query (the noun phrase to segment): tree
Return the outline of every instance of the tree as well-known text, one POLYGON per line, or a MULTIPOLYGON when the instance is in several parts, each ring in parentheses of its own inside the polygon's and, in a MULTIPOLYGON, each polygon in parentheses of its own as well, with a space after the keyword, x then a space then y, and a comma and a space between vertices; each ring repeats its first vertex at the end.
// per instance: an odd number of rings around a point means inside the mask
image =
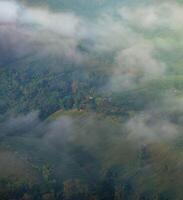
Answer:
POLYGON ((88 186, 82 181, 78 179, 69 179, 64 182, 64 200, 86 200, 88 197, 88 186))

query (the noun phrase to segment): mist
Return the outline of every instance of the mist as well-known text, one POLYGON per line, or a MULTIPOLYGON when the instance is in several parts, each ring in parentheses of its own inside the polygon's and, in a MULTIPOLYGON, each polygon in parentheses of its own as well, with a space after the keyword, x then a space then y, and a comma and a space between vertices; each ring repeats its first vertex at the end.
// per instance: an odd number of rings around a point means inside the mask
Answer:
MULTIPOLYGON (((36 183, 47 181, 46 187, 55 183, 70 180, 81 180, 91 187, 90 192, 98 191, 97 186, 106 183, 108 174, 115 169, 117 174, 113 183, 114 194, 119 193, 125 198, 134 199, 140 194, 138 198, 152 194, 163 194, 172 189, 172 194, 180 199, 182 192, 182 183, 178 184, 177 177, 181 177, 182 161, 183 98, 182 94, 183 74, 182 61, 183 51, 183 5, 181 1, 162 0, 158 1, 113 1, 109 0, 97 1, 67 1, 60 0, 58 4, 54 1, 10 1, 0 0, 0 73, 2 73, 2 91, 0 91, 0 109, 1 113, 0 128, 0 160, 2 164, 0 168, 0 174, 6 173, 6 177, 23 177, 36 183), (45 174, 45 169, 54 175, 50 182, 45 174), (173 187, 171 181, 175 182, 173 187), (15 170, 10 166, 15 166, 15 170)), ((91 199, 95 199, 93 195, 91 199)))
MULTIPOLYGON (((55 10, 51 8, 47 4, 38 6, 21 3, 17 1, 0 1, 0 52, 1 50, 0 62, 2 66, 7 63, 31 54, 36 54, 45 57, 53 56, 62 60, 66 60, 70 61, 76 65, 84 65, 88 64, 92 67, 93 58, 95 61, 95 67, 101 68, 110 72, 109 80, 104 87, 107 92, 116 93, 145 87, 152 82, 168 79, 171 76, 176 76, 179 69, 178 57, 173 58, 177 51, 181 52, 182 46, 183 5, 176 2, 168 1, 155 2, 147 4, 141 4, 121 3, 121 6, 114 6, 104 12, 103 7, 99 13, 92 18, 84 15, 80 15, 76 12, 72 11, 55 10), (81 51, 79 47, 82 43, 86 51, 81 51), (109 63, 104 62, 100 57, 104 57, 109 63)), ((171 122, 169 115, 173 115, 173 111, 169 111, 169 103, 165 104, 164 99, 174 105, 177 105, 177 101, 181 102, 182 98, 176 95, 174 91, 178 92, 177 88, 172 87, 161 90, 161 94, 158 107, 156 102, 149 101, 147 107, 128 120, 127 126, 135 137, 145 135, 150 138, 159 137, 164 138, 179 134, 182 127, 178 124, 171 122), (165 117, 160 114, 163 112, 165 117)), ((11 132, 11 129, 17 132, 26 131, 22 128, 20 123, 21 117, 11 118, 4 126, 9 128, 4 132, 11 132)), ((25 121, 21 123, 29 127, 33 126, 34 121, 31 120, 33 114, 29 114, 24 119, 25 121)), ((67 127, 73 127, 71 122, 67 127)), ((181 105, 178 110, 182 112, 181 105)), ((159 96, 158 92, 153 95, 159 96)), ((62 123, 66 125, 67 121, 62 123)), ((178 53, 179 57, 182 53, 178 53)), ((58 125, 59 130, 61 125, 58 125)))

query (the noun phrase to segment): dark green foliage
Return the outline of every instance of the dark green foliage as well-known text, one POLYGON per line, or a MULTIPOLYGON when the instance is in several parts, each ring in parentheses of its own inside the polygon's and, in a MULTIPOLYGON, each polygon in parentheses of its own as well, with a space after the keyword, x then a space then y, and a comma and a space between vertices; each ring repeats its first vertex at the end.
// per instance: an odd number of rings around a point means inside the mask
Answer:
POLYGON ((34 62, 30 61, 29 67, 20 62, 14 67, 14 65, 1 66, 0 71, 0 114, 12 113, 25 113, 29 112, 33 110, 40 110, 40 118, 45 118, 60 109, 66 109, 76 108, 81 109, 86 108, 95 109, 95 98, 98 94, 98 89, 104 85, 107 79, 105 76, 101 77, 95 73, 85 70, 81 69, 76 66, 74 70, 72 66, 59 67, 61 68, 53 70, 49 65, 50 61, 47 63, 43 63, 47 67, 43 66, 42 68, 40 61, 34 62))

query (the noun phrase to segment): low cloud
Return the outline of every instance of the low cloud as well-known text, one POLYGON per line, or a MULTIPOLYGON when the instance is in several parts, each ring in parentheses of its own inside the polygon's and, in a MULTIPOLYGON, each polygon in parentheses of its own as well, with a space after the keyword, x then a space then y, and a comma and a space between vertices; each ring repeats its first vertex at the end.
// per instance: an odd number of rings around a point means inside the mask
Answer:
POLYGON ((8 23, 6 24, 16 23, 16 22, 18 19, 18 15, 19 7, 17 3, 13 1, 0 1, 0 25, 4 24, 8 23))
MULTIPOLYGON (((182 34, 183 30, 182 25, 183 17, 182 13, 183 9, 182 5, 175 2, 162 1, 158 3, 156 2, 146 5, 147 4, 132 6, 127 4, 116 7, 105 13, 101 13, 91 20, 77 15, 71 12, 55 12, 45 7, 31 7, 26 5, 20 4, 15 1, 0 1, 0 46, 1 48, 0 63, 4 63, 28 54, 37 53, 40 55, 54 56, 74 62, 76 64, 81 63, 86 59, 92 63, 97 63, 105 69, 109 71, 109 82, 107 86, 107 90, 118 92, 130 89, 137 88, 142 85, 145 86, 149 81, 163 78, 167 76, 177 74, 176 67, 181 56, 182 46, 182 34), (87 52, 78 50, 82 43, 87 48, 87 52), (99 60, 100 56, 104 58, 105 62, 99 60), (96 58, 95 62, 91 60, 96 58), (106 67, 107 60, 109 64, 106 67), (174 56, 178 51, 178 55, 174 56)), ((168 119, 160 122, 154 122, 153 127, 147 126, 147 121, 151 118, 157 118, 144 110, 145 114, 144 118, 141 114, 128 122, 132 128, 134 123, 140 129, 145 129, 150 132, 161 132, 161 127, 169 127, 174 134, 178 128, 173 124, 168 119)), ((166 106, 165 111, 170 107, 166 106)))
POLYGON ((158 115, 154 114, 149 111, 145 111, 139 114, 138 114, 132 118, 127 122, 126 127, 129 133, 129 138, 134 139, 140 143, 155 142, 160 142, 172 139, 174 139, 181 134, 182 127, 175 123, 171 122, 171 120, 167 118, 162 115, 158 115))
POLYGON ((18 135, 31 133, 40 122, 38 115, 38 112, 32 112, 26 115, 12 116, 7 119, 3 122, 1 122, 0 126, 1 132, 0 136, 2 137, 3 136, 10 135, 14 136, 18 135))
POLYGON ((148 4, 141 4, 134 6, 128 4, 115 7, 111 7, 110 11, 102 12, 92 19, 83 16, 79 16, 72 12, 56 12, 51 10, 46 7, 32 7, 18 3, 15 1, 0 1, 0 16, 1 20, 0 41, 1 52, 0 63, 4 63, 29 54, 34 54, 58 57, 63 60, 65 59, 76 64, 80 63, 100 63, 97 65, 105 67, 106 63, 100 60, 100 57, 104 57, 110 64, 105 68, 110 68, 111 74, 109 85, 109 90, 119 91, 125 89, 130 89, 139 84, 144 84, 149 80, 155 79, 165 75, 168 69, 174 66, 170 66, 171 59, 167 64, 167 56, 176 51, 177 48, 181 48, 181 41, 177 42, 176 38, 181 38, 182 32, 182 13, 183 7, 175 2, 164 2, 148 4), (81 50, 82 48, 87 51, 81 50))
POLYGON ((154 57, 153 56, 153 50, 154 50, 151 45, 145 44, 138 44, 140 45, 133 46, 124 50, 123 50, 117 55, 116 60, 116 64, 114 68, 114 72, 111 84, 112 84, 113 88, 117 90, 118 91, 124 89, 130 89, 140 84, 141 85, 145 82, 149 80, 153 80, 154 78, 158 78, 164 76, 166 67, 165 64, 159 61, 154 57))
POLYGON ((31 54, 47 55, 60 56, 64 59, 68 60, 72 60, 77 63, 84 59, 85 55, 82 55, 77 48, 80 42, 85 36, 85 32, 82 20, 80 17, 76 16, 72 13, 64 13, 66 12, 55 13, 45 8, 33 8, 22 5, 14 1, 0 1, 0 24, 1 28, 0 33, 0 42, 1 50, 0 63, 4 63, 23 56, 31 54))

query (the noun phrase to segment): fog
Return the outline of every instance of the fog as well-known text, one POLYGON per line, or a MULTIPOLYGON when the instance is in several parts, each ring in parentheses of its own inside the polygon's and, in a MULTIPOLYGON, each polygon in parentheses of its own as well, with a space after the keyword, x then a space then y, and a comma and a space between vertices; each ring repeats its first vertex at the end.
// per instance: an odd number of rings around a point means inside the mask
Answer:
MULTIPOLYGON (((153 2, 148 4, 140 3, 119 3, 112 6, 104 11, 104 7, 101 6, 101 10, 93 18, 83 15, 79 15, 74 9, 60 10, 55 11, 47 4, 36 5, 36 3, 32 5, 21 3, 17 1, 0 1, 0 52, 1 50, 0 61, 2 67, 7 63, 30 54, 37 54, 41 56, 48 56, 53 55, 62 59, 70 60, 75 64, 81 64, 88 63, 92 66, 92 59, 96 59, 101 67, 111 72, 109 80, 106 86, 107 90, 114 92, 119 92, 129 90, 146 85, 149 81, 156 80, 165 79, 170 75, 172 76, 177 74, 178 64, 176 52, 182 50, 183 5, 174 1, 169 1, 153 2), (82 51, 77 47, 82 43, 86 46, 87 52, 82 51), (110 64, 106 66, 104 62, 100 60, 100 56, 104 57, 108 60, 110 64)), ((173 93, 168 93, 168 99, 177 99, 173 93)), ((169 109, 169 106, 165 106, 162 100, 158 109, 164 105, 164 110, 169 109)), ((162 93, 162 99, 166 98, 167 93, 162 93)), ((101 5, 106 4, 107 1, 100 1, 101 5)), ((136 120, 132 119, 131 123, 139 123, 136 120)), ((14 123, 19 124, 15 121, 10 122, 10 126, 14 123)), ((171 132, 176 132, 175 129, 174 125, 171 132)), ((147 116, 152 114, 145 110, 144 113, 148 112, 147 116)))

